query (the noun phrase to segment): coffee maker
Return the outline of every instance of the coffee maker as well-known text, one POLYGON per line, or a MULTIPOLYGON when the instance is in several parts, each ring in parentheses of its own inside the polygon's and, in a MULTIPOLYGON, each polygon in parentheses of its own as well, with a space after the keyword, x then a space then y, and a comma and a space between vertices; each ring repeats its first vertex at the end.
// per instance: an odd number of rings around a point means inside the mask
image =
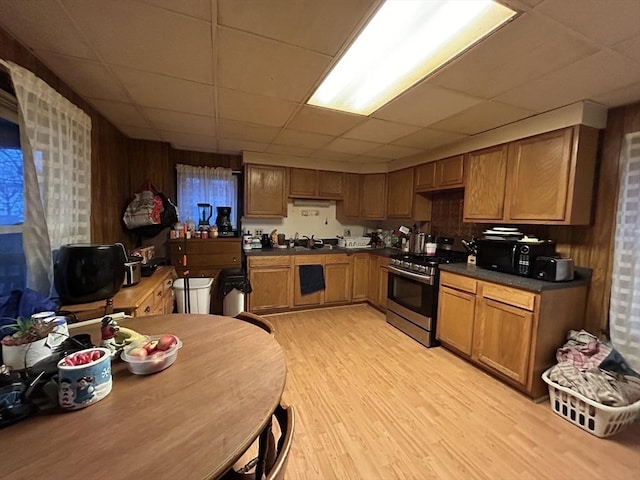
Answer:
POLYGON ((231 207, 217 207, 217 211, 216 224, 218 231, 218 237, 234 237, 235 235, 231 221, 230 222, 231 207))

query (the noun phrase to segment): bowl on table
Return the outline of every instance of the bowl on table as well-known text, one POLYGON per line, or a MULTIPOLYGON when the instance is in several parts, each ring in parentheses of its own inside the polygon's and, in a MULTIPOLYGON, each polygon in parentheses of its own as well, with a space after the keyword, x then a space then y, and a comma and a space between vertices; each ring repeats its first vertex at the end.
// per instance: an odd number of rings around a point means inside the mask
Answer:
POLYGON ((159 372, 171 366, 177 359, 178 351, 182 346, 180 339, 174 335, 165 334, 152 336, 145 340, 132 343, 123 350, 121 357, 127 364, 129 371, 138 375, 146 375, 159 372), (169 337, 173 337, 174 341, 170 341, 169 337))

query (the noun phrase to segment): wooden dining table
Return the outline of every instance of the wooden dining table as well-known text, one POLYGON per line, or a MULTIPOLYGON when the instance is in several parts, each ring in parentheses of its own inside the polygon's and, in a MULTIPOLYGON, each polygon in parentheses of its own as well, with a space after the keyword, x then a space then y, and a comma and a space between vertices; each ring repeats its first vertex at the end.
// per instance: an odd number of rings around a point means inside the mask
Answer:
MULTIPOLYGON (((112 362, 113 387, 110 394, 98 402, 80 410, 37 415, 0 430, 0 477, 6 480, 40 478, 69 480, 94 478, 133 479, 214 479, 223 474, 252 444, 268 424, 283 392, 286 376, 286 366, 283 352, 273 336, 253 325, 231 317, 197 314, 173 314, 121 320, 119 324, 148 335, 174 334, 183 342, 175 363, 165 370, 151 375, 133 375, 121 359, 112 362)), ((87 332, 92 334, 93 344, 100 343, 99 324, 71 330, 71 334, 87 332)))

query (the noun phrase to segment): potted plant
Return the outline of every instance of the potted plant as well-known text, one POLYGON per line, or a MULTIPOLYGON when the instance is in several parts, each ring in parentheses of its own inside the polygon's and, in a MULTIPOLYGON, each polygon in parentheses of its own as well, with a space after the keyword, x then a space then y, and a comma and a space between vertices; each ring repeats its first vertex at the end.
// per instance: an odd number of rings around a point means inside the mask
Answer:
POLYGON ((46 319, 32 316, 27 318, 17 317, 15 324, 6 326, 13 330, 13 334, 4 336, 0 342, 2 346, 2 355, 3 363, 15 370, 27 368, 50 355, 51 350, 47 343, 48 336, 55 329, 55 323, 46 319))

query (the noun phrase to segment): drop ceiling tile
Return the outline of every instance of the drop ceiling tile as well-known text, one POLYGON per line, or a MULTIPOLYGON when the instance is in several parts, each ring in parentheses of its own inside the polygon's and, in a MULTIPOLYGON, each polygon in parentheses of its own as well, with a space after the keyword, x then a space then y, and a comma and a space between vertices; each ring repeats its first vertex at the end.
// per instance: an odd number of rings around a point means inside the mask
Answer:
POLYGON ((600 95, 596 95, 591 99, 596 102, 607 106, 611 108, 638 102, 640 101, 640 81, 637 82, 622 88, 604 93, 600 95))
POLYGON ((381 158, 385 158, 391 160, 401 158, 412 155, 414 155, 422 151, 419 149, 403 146, 395 145, 384 145, 368 152, 367 151, 367 156, 377 157, 381 158))
POLYGON ((621 54, 639 63, 640 63, 640 34, 634 37, 619 43, 612 47, 616 51, 621 54))
POLYGON ((211 84, 213 80, 212 31, 210 22, 204 21, 151 6, 147 4, 125 0, 62 0, 75 21, 82 26, 82 32, 96 49, 104 61, 111 64, 133 67, 138 69, 211 84))
POLYGON ((367 117, 306 105, 298 111, 287 126, 296 129, 311 132, 337 136, 342 134, 357 125, 366 121, 367 117))
POLYGON ((193 0, 178 2, 174 0, 138 0, 144 3, 152 5, 172 11, 204 20, 211 21, 211 8, 212 0, 193 0))
POLYGON ((124 125, 117 126, 121 132, 125 134, 128 138, 135 139, 157 141, 161 141, 163 140, 160 136, 155 129, 149 128, 139 127, 124 125))
POLYGON ((35 50, 43 50, 60 53, 76 57, 94 60, 98 59, 95 53, 83 38, 58 2, 41 2, 18 0, 2 0, 0 23, 19 40, 24 44, 35 50), (44 25, 50 25, 54 28, 45 28, 44 25))
POLYGON ((350 163, 367 164, 374 164, 387 163, 388 159, 384 157, 376 157, 365 155, 362 155, 354 157, 349 160, 350 163))
POLYGON ((547 73, 575 62, 596 52, 598 48, 575 33, 540 15, 536 11, 526 13, 501 29, 434 75, 428 82, 437 85, 444 86, 450 89, 486 99, 490 99, 513 88, 542 76, 547 73))
POLYGON ((266 148, 266 152, 270 153, 282 155, 287 155, 303 157, 308 157, 315 151, 312 149, 299 147, 286 145, 280 145, 272 144, 266 148))
POLYGON ((324 147, 325 150, 334 151, 356 155, 364 154, 380 146, 380 144, 366 141, 342 138, 338 138, 333 141, 324 147))
POLYGON ((116 126, 125 125, 136 127, 143 127, 150 128, 151 126, 137 108, 132 104, 99 99, 87 98, 87 101, 95 107, 99 112, 116 126))
POLYGON ((302 101, 322 75, 330 63, 331 57, 297 47, 227 28, 218 28, 219 43, 218 58, 218 85, 226 88, 295 101, 302 101))
POLYGON ((388 143, 414 132, 420 130, 420 127, 371 118, 344 134, 343 137, 355 139, 372 141, 380 143, 388 143))
POLYGON ((97 62, 80 59, 43 51, 37 51, 38 54, 45 58, 48 66, 66 83, 77 93, 84 97, 98 98, 123 102, 129 102, 130 100, 126 92, 117 78, 112 75, 103 64, 97 62))
POLYGON ((280 131, 280 127, 270 127, 227 119, 220 118, 218 121, 218 134, 219 138, 246 140, 261 143, 271 143, 276 136, 280 131))
POLYGON ((614 2, 598 0, 564 0, 560 1, 547 1, 538 7, 537 11, 546 15, 579 32, 599 43, 605 45, 611 45, 631 37, 638 33, 638 23, 640 19, 640 2, 636 0, 615 0, 614 2))
POLYGON ((215 136, 201 135, 170 131, 160 131, 161 134, 165 141, 170 142, 176 149, 182 149, 208 151, 214 152, 217 151, 217 141, 215 136))
POLYGON ((214 87, 209 85, 185 80, 118 66, 111 66, 113 72, 121 81, 135 102, 141 105, 208 116, 214 116, 214 87))
POLYGON ((412 147, 429 150, 441 146, 453 143, 468 137, 466 135, 441 131, 425 128, 424 129, 402 138, 395 141, 393 144, 412 147))
POLYGON ((218 88, 218 99, 219 113, 220 117, 235 120, 245 121, 257 124, 280 127, 284 125, 296 108, 296 104, 285 100, 251 94, 222 88, 218 88))
POLYGON ((314 152, 310 155, 310 159, 311 158, 322 160, 343 162, 347 161, 355 156, 349 153, 344 153, 322 149, 314 152))
POLYGON ((142 110, 152 125, 159 130, 179 132, 211 136, 215 136, 215 122, 213 117, 203 116, 154 108, 146 107, 142 107, 142 110))
POLYGON ((496 99, 502 102, 538 111, 544 111, 587 99, 624 87, 636 82, 640 77, 640 65, 633 62, 612 51, 603 50, 595 55, 538 79, 501 95, 496 99))
POLYGON ((433 123, 470 107, 482 101, 481 99, 471 97, 423 82, 400 96, 374 113, 372 117, 393 121, 404 124, 426 127, 433 123))
POLYGON ((253 142, 244 140, 228 139, 220 139, 218 143, 219 151, 238 154, 243 151, 265 152, 268 145, 265 143, 253 142))
POLYGON ((535 115, 537 112, 522 108, 491 101, 486 101, 445 119, 433 124, 432 127, 436 129, 463 134, 472 135, 479 133, 535 115))
POLYGON ((290 129, 284 129, 275 139, 274 144, 287 145, 308 148, 314 150, 324 146, 336 138, 334 136, 318 134, 290 129))
POLYGON ((251 0, 218 0, 218 24, 224 25, 281 41, 286 43, 303 47, 310 50, 334 56, 343 44, 350 36, 355 28, 371 8, 379 0, 324 0, 320 3, 316 0, 269 0, 268 2, 251 0))

